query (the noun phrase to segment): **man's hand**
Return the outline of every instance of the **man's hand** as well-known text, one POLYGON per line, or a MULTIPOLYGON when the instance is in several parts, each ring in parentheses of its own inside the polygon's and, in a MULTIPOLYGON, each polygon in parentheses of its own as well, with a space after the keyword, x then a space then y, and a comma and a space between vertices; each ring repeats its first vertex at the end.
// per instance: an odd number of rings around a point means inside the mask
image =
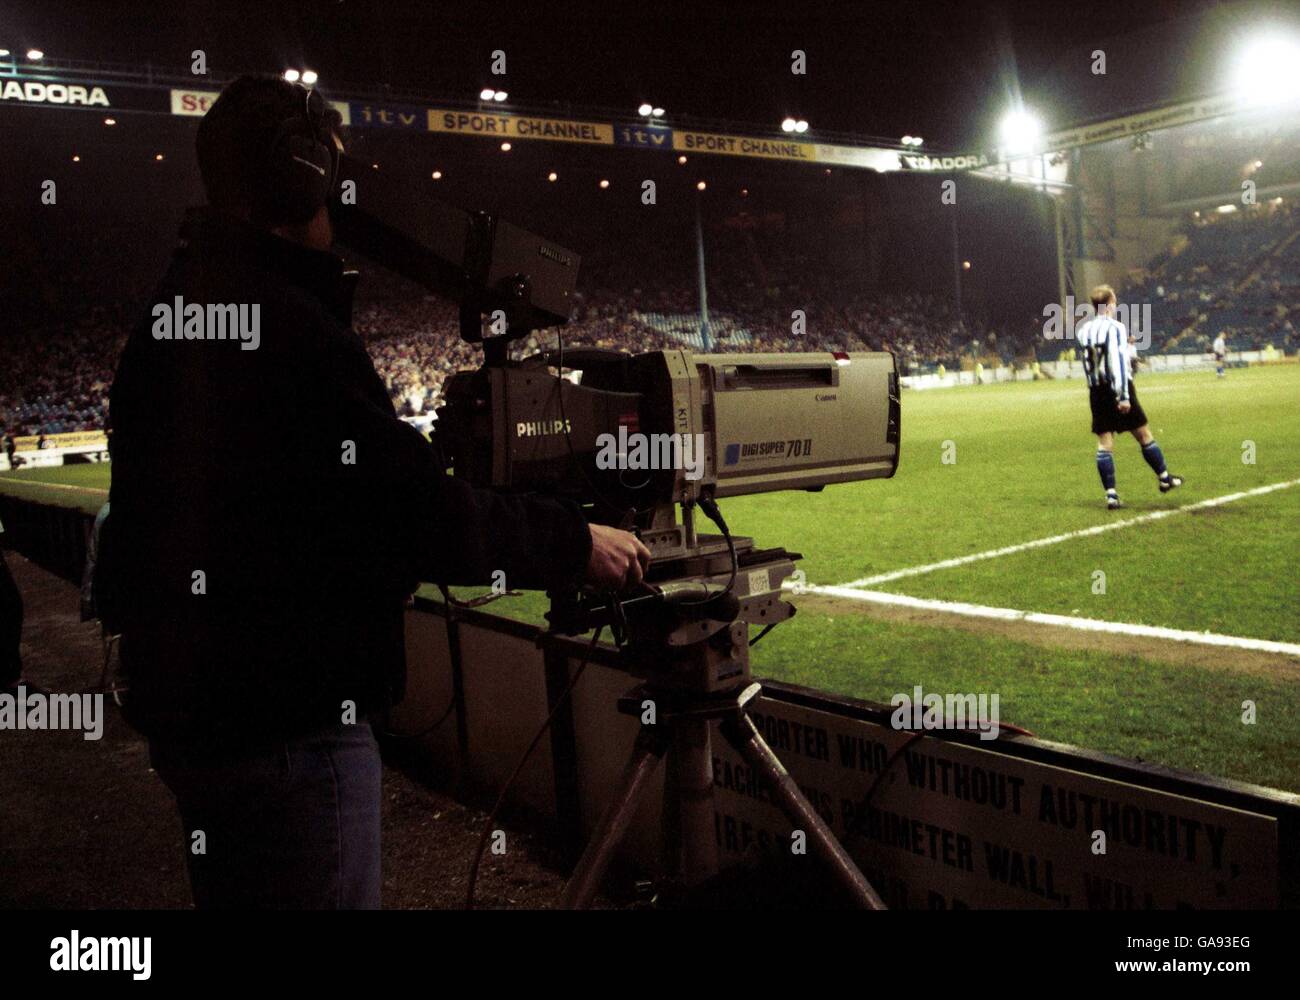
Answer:
POLYGON ((1129 413, 1131 409, 1131 403, 1127 400, 1120 400, 1117 405, 1118 411, 1121 413, 1129 413))
POLYGON ((592 541, 592 548, 586 572, 586 581, 593 585, 609 587, 619 590, 640 583, 651 558, 649 550, 636 536, 631 533, 604 525, 590 524, 589 529, 592 541))

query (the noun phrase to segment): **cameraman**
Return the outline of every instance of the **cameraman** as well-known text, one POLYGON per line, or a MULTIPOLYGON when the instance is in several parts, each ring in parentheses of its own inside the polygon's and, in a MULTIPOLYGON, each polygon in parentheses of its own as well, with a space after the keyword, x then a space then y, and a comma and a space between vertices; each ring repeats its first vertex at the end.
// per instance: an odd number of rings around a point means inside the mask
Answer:
POLYGON ((404 679, 403 606, 419 581, 483 585, 500 569, 511 587, 560 587, 586 581, 617 587, 639 581, 650 554, 634 535, 587 523, 577 506, 545 498, 497 496, 447 476, 434 447, 400 420, 350 320, 352 283, 334 254, 326 205, 341 148, 338 117, 316 93, 278 79, 243 77, 227 87, 199 125, 195 148, 209 207, 188 213, 169 270, 123 352, 111 392, 113 447, 112 509, 101 552, 111 626, 121 634, 126 719, 149 738, 152 763, 180 805, 191 884, 198 907, 374 908, 380 898, 380 759, 366 716, 401 698, 404 679), (254 337, 206 340, 214 310, 189 310, 189 305, 235 305, 260 327, 254 337))

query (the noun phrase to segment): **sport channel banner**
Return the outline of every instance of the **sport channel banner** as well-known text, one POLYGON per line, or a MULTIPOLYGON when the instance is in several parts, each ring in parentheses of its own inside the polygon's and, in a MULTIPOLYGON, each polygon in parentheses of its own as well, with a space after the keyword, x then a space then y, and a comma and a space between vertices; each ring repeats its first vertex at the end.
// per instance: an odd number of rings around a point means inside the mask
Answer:
POLYGON ((540 139, 554 141, 606 145, 614 145, 614 126, 607 123, 533 117, 502 113, 430 108, 427 112, 428 131, 479 136, 497 139, 540 139))

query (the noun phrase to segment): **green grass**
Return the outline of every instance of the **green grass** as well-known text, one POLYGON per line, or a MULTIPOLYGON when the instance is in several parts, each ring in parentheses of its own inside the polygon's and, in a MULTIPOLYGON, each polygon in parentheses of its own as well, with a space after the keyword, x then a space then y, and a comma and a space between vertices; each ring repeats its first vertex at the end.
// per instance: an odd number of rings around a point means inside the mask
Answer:
POLYGON ((0 473, 0 492, 56 506, 76 508, 95 514, 106 500, 110 481, 110 466, 106 464, 81 464, 77 465, 47 467, 0 473), (59 485, 80 487, 76 490, 58 489, 59 485), (104 491, 100 493, 84 492, 86 490, 104 491), (56 484, 53 489, 45 484, 56 484))
POLYGON ((1042 737, 1109 753, 1300 792, 1300 673, 1271 678, 1141 659, 1097 651, 1056 649, 958 630, 888 622, 862 617, 802 613, 776 629, 753 650, 754 674, 884 703, 898 692, 910 692, 917 683, 929 692, 997 692, 1001 721, 1023 727, 1042 737), (1241 723, 1242 702, 1249 699, 1257 705, 1257 723, 1241 723))
MULTIPOLYGON (((1003 718, 1053 740, 1291 790, 1300 790, 1300 666, 1274 678, 1093 651, 1058 649, 948 628, 888 623, 860 616, 800 615, 777 629, 754 651, 755 674, 879 701, 919 683, 931 691, 998 691, 1003 718), (1257 726, 1240 724, 1241 702, 1250 699, 1260 707, 1257 726)), ((789 493, 730 499, 722 507, 734 532, 800 552, 810 582, 832 584, 1107 523, 1117 518, 1101 504, 1085 393, 1079 381, 972 387, 904 394, 902 461, 895 479, 829 488, 819 495, 789 493), (957 447, 954 465, 940 461, 946 440, 957 447)), ((880 588, 920 596, 1300 642, 1300 486, 1214 508, 889 583, 880 588), (1092 594, 1094 570, 1106 573, 1106 594, 1092 594)), ((1185 488, 1162 497, 1131 436, 1117 442, 1116 465, 1127 517, 1300 477, 1300 365, 1235 370, 1222 381, 1207 373, 1139 377, 1139 394, 1172 469, 1188 479, 1185 488), (1243 441, 1254 441, 1255 465, 1241 462, 1243 441)), ((76 466, 15 473, 14 478, 107 488, 106 466, 76 466)), ((534 592, 487 606, 491 612, 540 623, 546 600, 534 592)), ((53 490, 53 501, 98 506, 98 498, 53 490)))

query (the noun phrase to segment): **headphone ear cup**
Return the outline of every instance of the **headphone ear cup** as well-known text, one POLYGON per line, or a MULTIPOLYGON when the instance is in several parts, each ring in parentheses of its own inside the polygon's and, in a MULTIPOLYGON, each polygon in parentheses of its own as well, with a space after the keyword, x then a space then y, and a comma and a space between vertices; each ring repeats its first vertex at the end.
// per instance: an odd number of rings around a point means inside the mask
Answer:
POLYGON ((333 182, 334 159, 328 148, 313 137, 293 132, 280 135, 273 157, 271 190, 267 192, 269 214, 283 217, 285 221, 294 224, 306 223, 326 202, 333 182))

